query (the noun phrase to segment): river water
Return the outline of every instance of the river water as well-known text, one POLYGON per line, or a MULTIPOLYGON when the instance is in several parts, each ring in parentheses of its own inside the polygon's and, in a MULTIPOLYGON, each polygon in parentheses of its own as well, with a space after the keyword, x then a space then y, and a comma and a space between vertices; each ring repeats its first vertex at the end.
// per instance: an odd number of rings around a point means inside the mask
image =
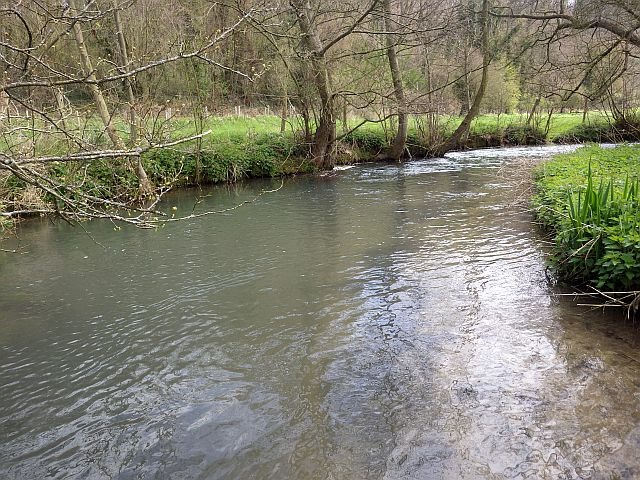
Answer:
MULTIPOLYGON (((80 478, 155 479, 516 479, 640 478, 640 355, 636 327, 618 316, 603 316, 556 294, 545 278, 543 242, 529 214, 513 204, 517 157, 550 155, 552 148, 477 151, 399 165, 365 165, 325 175, 288 178, 281 189, 225 214, 170 224, 157 231, 118 230, 109 222, 91 222, 82 228, 46 221, 29 223, 20 231, 20 254, 0 255, 0 479, 80 478)), ((175 194, 167 200, 182 213, 235 205, 281 183, 273 180, 175 194)))

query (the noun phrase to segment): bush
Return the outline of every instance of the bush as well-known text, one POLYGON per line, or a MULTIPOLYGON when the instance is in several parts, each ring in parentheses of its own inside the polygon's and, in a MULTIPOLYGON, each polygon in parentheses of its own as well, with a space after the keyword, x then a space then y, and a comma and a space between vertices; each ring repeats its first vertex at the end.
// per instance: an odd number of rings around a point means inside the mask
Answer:
POLYGON ((155 184, 164 184, 177 176, 179 172, 187 176, 191 174, 195 173, 195 165, 192 158, 188 158, 184 152, 172 149, 157 149, 146 153, 143 157, 146 172, 155 184))
POLYGON ((163 183, 177 176, 182 184, 209 183, 234 181, 247 177, 278 176, 291 169, 287 162, 292 163, 293 158, 299 166, 300 158, 304 154, 303 147, 296 143, 291 135, 265 133, 230 139, 217 139, 211 143, 205 142, 200 152, 189 151, 185 152, 171 149, 151 151, 145 155, 145 164, 147 172, 155 183, 163 183))
POLYGON ((558 136, 555 140, 558 143, 584 143, 588 142, 601 143, 612 142, 610 143, 629 142, 634 142, 640 140, 640 120, 633 116, 618 118, 613 124, 603 122, 592 124, 581 124, 574 127, 562 135, 558 136))
POLYGON ((623 146, 612 149, 593 147, 582 148, 574 154, 561 155, 539 168, 537 182, 538 192, 534 200, 539 219, 554 232, 555 244, 551 257, 552 265, 560 278, 569 282, 590 283, 597 288, 634 290, 640 288, 640 167, 640 147, 623 146))
POLYGON ((580 124, 572 128, 567 132, 555 138, 554 142, 567 144, 591 142, 598 143, 608 142, 612 141, 613 131, 611 125, 603 123, 597 124, 580 124))
POLYGON ((530 125, 511 125, 504 128, 503 137, 504 143, 512 145, 540 145, 546 143, 546 136, 544 132, 538 128, 530 125))
POLYGON ((350 133, 344 137, 343 142, 351 144, 364 152, 374 155, 385 149, 389 145, 383 130, 375 130, 363 129, 361 128, 350 133))

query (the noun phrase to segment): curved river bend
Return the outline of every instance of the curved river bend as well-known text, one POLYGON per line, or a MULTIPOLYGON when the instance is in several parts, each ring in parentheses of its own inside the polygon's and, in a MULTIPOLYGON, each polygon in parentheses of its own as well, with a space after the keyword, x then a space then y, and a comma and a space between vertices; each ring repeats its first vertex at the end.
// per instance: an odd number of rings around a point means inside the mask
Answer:
MULTIPOLYGON (((283 188, 231 212, 169 225, 155 232, 126 228, 116 232, 110 223, 89 223, 90 237, 80 228, 34 222, 23 228, 20 242, 28 254, 0 256, 0 478, 179 479, 543 479, 640 478, 640 353, 634 327, 623 321, 601 317, 553 295, 545 278, 542 245, 527 212, 511 207, 516 156, 549 155, 552 149, 485 150, 401 165, 366 165, 323 176, 286 179, 283 188)), ((235 205, 280 182, 213 188, 195 209, 235 205)), ((194 192, 180 192, 168 200, 186 214, 194 207, 194 192)))

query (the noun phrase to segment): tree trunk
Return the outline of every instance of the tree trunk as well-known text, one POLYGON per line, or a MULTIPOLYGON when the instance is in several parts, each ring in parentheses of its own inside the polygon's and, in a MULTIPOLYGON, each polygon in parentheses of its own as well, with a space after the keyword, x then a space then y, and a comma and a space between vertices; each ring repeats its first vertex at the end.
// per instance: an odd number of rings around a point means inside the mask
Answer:
POLYGON ((289 106, 288 91, 287 93, 286 79, 285 79, 283 87, 284 90, 283 95, 281 109, 281 117, 280 132, 285 134, 288 115, 289 106))
POLYGON ((65 109, 64 94, 62 88, 56 88, 55 91, 56 103, 59 115, 60 120, 60 124, 65 131, 67 130, 66 120, 65 115, 65 109))
POLYGON ((460 94, 460 102, 461 102, 459 115, 462 116, 467 114, 471 108, 471 90, 469 66, 469 47, 466 45, 463 46, 463 75, 460 80, 461 81, 460 94))
POLYGON ((305 145, 310 146, 313 141, 313 137, 311 129, 311 122, 309 110, 307 105, 303 105, 301 113, 303 120, 304 141, 305 145))
POLYGON ((1 90, 0 93, 0 132, 4 131, 5 123, 9 126, 9 97, 5 90, 1 90))
POLYGON ((290 4, 296 15, 298 24, 302 34, 302 42, 306 49, 310 52, 312 73, 321 104, 318 124, 312 140, 311 153, 314 163, 320 168, 327 169, 333 167, 335 163, 336 120, 334 98, 330 72, 327 65, 322 42, 309 14, 310 8, 308 0, 290 0, 290 4))
POLYGON ((395 27, 390 19, 391 17, 391 0, 383 0, 384 20, 386 35, 386 51, 389 63, 394 90, 394 94, 397 104, 398 126, 397 131, 391 146, 387 154, 387 157, 399 162, 405 150, 408 131, 408 120, 407 105, 402 78, 395 45, 395 27))
POLYGON ((4 119, 8 118, 9 112, 9 97, 6 91, 2 90, 1 92, 0 90, 0 119, 4 120, 4 119))
MULTIPOLYGON (((138 132, 135 105, 135 98, 131 81, 131 77, 126 76, 124 80, 124 84, 127 96, 130 130, 129 144, 133 146, 137 143, 138 132)), ((122 58, 122 69, 125 73, 129 73, 130 67, 127 46, 120 16, 120 11, 116 2, 114 2, 114 19, 120 51, 122 58)), ((136 172, 139 182, 139 192, 142 197, 153 193, 153 187, 146 173, 140 155, 135 160, 135 166, 136 172)))
MULTIPOLYGON (((124 80, 124 84, 127 98, 129 114, 130 134, 129 144, 135 145, 137 138, 137 133, 136 114, 134 106, 135 102, 131 79, 127 76, 124 80)), ((121 68, 124 73, 128 73, 130 69, 127 47, 122 26, 119 9, 116 3, 114 1, 114 19, 120 52, 122 59, 122 64, 121 68)))
POLYGON ((343 96, 342 107, 342 130, 343 134, 347 134, 349 132, 348 115, 347 100, 343 96))
POLYGON ((540 103, 541 99, 540 95, 538 95, 534 103, 529 115, 527 119, 526 126, 530 126, 532 122, 535 115, 535 113, 540 103))
MULTIPOLYGON (((78 48, 83 72, 87 79, 88 83, 88 87, 90 91, 100 118, 104 126, 105 130, 113 145, 117 149, 124 149, 126 148, 122 140, 119 136, 114 126, 102 91, 97 83, 97 79, 93 65, 86 46, 82 29, 81 22, 77 21, 73 25, 74 38, 78 48)), ((150 193, 151 186, 143 167, 139 157, 135 169, 139 181, 140 193, 143 194, 150 193)), ((78 0, 71 0, 71 4, 78 15, 82 10, 78 4, 78 0)))
MULTIPOLYGON (((115 148, 120 149, 125 149, 124 143, 118 135, 112 123, 110 114, 102 92, 97 82, 97 78, 85 43, 80 20, 73 23, 74 38, 78 48, 83 72, 88 82, 88 86, 97 110, 106 132, 115 148)), ((78 0, 70 0, 77 15, 82 11, 78 4, 78 0)))
POLYGON ((545 128, 545 133, 544 131, 545 137, 548 135, 550 128, 554 110, 555 109, 551 108, 548 111, 548 113, 545 128))
POLYGON ((423 43, 423 54, 424 56, 423 71, 426 81, 428 111, 427 114, 427 123, 426 142, 428 147, 431 148, 438 142, 439 133, 438 128, 438 109, 436 108, 433 96, 433 87, 431 62, 429 56, 430 54, 427 42, 423 43))
POLYGON ((450 137, 434 152, 438 157, 449 151, 462 148, 469 134, 471 123, 480 112, 480 108, 486 89, 488 81, 488 69, 490 62, 488 20, 489 0, 483 0, 482 5, 482 39, 483 61, 481 82, 470 109, 460 125, 450 137))

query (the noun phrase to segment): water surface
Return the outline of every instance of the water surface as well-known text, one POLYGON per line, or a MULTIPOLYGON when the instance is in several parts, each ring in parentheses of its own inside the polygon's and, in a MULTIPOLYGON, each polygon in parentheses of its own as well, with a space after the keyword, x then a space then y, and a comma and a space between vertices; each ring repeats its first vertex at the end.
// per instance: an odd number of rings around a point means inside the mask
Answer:
MULTIPOLYGON (((50 478, 367 479, 640 478, 640 356, 635 328, 627 322, 578 307, 569 299, 555 296, 545 276, 542 241, 528 213, 512 205, 516 157, 549 155, 549 148, 476 151, 401 165, 366 165, 325 175, 286 179, 282 188, 232 212, 167 225, 158 231, 118 230, 108 222, 91 222, 84 229, 46 221, 27 225, 20 234, 21 255, 0 255, 0 477, 4 479, 50 478)), ((183 213, 233 206, 281 183, 277 180, 174 194, 168 201, 183 213)))

